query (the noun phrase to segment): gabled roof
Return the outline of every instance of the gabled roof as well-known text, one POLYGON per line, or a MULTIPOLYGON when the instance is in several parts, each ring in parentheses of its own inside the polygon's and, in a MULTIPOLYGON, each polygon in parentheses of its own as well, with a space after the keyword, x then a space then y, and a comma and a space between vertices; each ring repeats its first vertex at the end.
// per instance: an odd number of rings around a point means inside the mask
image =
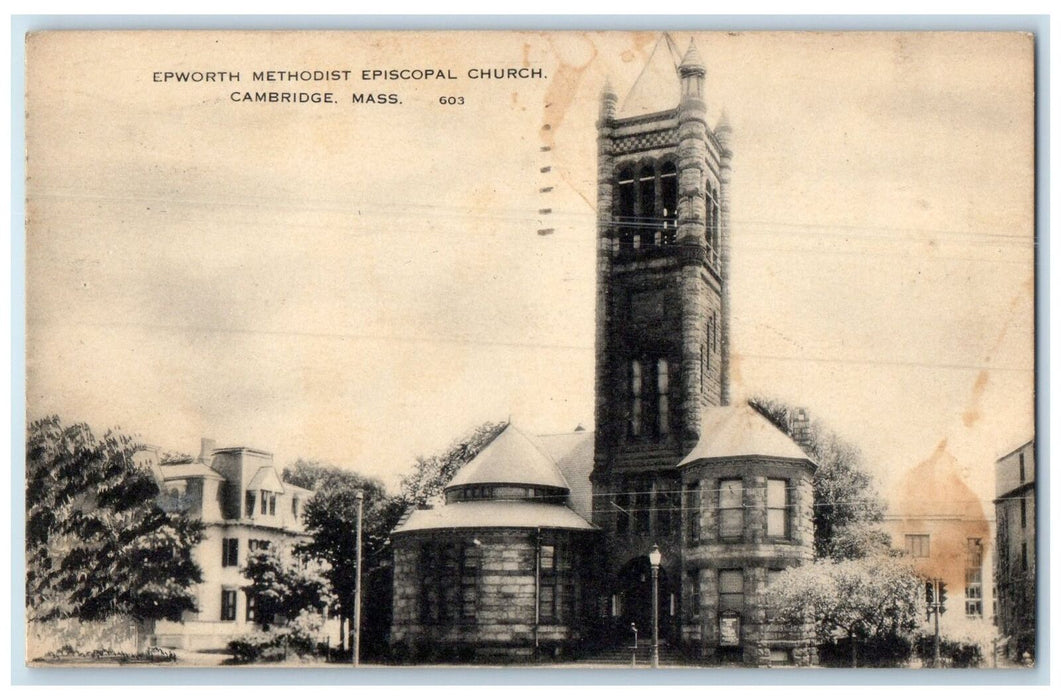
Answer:
POLYGON ((682 59, 679 49, 669 34, 664 33, 655 45, 647 63, 620 107, 617 115, 619 119, 676 109, 681 99, 681 87, 679 69, 682 59))
POLYGON ((568 489, 568 484, 554 461, 537 441, 510 424, 471 461, 460 469, 446 488, 471 484, 513 484, 534 485, 568 489))
POLYGON ((460 528, 540 528, 579 530, 592 530, 597 529, 573 510, 563 505, 514 501, 468 501, 448 504, 429 509, 413 511, 405 521, 393 529, 394 534, 424 530, 460 528))
POLYGON ((746 404, 739 406, 710 407, 706 409, 701 423, 700 440, 694 448, 678 465, 683 467, 696 461, 740 457, 770 457, 814 462, 792 438, 778 428, 752 407, 746 404))
POLYGON ((248 490, 262 490, 277 493, 284 493, 284 486, 274 467, 270 466, 264 466, 259 469, 246 488, 248 490))
POLYGON ((571 506, 577 513, 588 520, 592 518, 592 498, 590 478, 594 463, 594 433, 590 431, 581 430, 571 433, 542 435, 537 438, 545 450, 558 466, 570 489, 569 497, 571 506))

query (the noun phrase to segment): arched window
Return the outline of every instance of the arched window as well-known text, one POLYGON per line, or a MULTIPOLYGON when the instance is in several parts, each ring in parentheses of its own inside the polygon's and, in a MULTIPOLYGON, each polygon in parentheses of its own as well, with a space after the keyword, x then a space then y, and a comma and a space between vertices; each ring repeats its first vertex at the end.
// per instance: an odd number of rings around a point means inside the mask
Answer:
POLYGON ((627 249, 631 247, 634 233, 635 211, 637 196, 633 167, 628 166, 621 169, 618 176, 617 199, 617 206, 616 210, 620 239, 622 247, 627 249))
POLYGON ((678 183, 676 168, 674 162, 665 162, 662 167, 660 173, 661 207, 661 214, 663 221, 663 228, 665 232, 665 242, 673 242, 674 235, 673 231, 677 226, 678 183))
POLYGON ((639 216, 642 222, 656 217, 656 175, 655 168, 650 164, 646 164, 641 168, 638 178, 638 186, 639 216))

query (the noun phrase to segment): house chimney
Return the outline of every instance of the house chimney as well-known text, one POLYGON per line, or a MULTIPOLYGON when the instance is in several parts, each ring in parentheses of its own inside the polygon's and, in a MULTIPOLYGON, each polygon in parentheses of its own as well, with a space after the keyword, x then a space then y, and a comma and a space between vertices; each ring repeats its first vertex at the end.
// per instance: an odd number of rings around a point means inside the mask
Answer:
POLYGON ((804 451, 809 453, 811 451, 810 436, 810 422, 805 408, 797 408, 792 411, 790 418, 790 427, 792 436, 794 440, 804 451))
POLYGON ((207 438, 203 438, 201 438, 201 450, 197 460, 198 461, 205 464, 210 464, 212 460, 213 454, 216 448, 216 440, 207 438))

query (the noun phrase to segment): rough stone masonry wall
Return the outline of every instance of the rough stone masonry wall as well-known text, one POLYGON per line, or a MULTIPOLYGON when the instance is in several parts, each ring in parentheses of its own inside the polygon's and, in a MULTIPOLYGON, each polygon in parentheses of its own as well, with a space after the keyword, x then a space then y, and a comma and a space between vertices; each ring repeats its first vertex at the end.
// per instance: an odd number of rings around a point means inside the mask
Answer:
MULTIPOLYGON (((781 459, 744 458, 693 465, 683 476, 685 483, 700 482, 700 511, 689 515, 700 518, 700 537, 697 543, 686 543, 684 563, 687 573, 682 579, 689 585, 699 585, 700 611, 689 610, 693 618, 683 629, 683 640, 696 646, 706 659, 713 659, 719 656, 719 604, 718 571, 739 568, 743 573, 743 603, 741 611, 741 658, 746 665, 762 666, 771 664, 770 650, 787 653, 791 663, 802 665, 816 663, 816 653, 812 643, 812 630, 808 627, 782 627, 770 621, 767 593, 769 571, 797 565, 813 559, 813 489, 811 466, 807 463, 781 459), (742 478, 744 490, 744 512, 742 536, 734 540, 720 540, 718 516, 719 480, 729 478, 742 478), (786 478, 792 488, 790 506, 790 538, 767 537, 766 483, 768 478, 786 478)), ((691 607, 694 597, 691 591, 683 596, 691 607)))
MULTIPOLYGON (((411 647, 471 647, 478 653, 499 649, 517 654, 533 652, 535 637, 535 585, 536 531, 529 529, 427 531, 413 535, 400 535, 395 539, 394 560, 394 604, 391 640, 392 646, 403 642, 411 647), (474 620, 451 620, 428 624, 420 621, 420 580, 419 557, 422 542, 459 542, 467 545, 477 540, 479 560, 476 588, 476 614, 474 620)), ((575 620, 560 620, 562 624, 540 623, 537 629, 538 644, 550 647, 567 643, 577 638, 578 627, 575 620)), ((563 580, 577 589, 578 551, 580 544, 578 535, 567 531, 542 531, 543 542, 569 548, 572 553, 572 567, 563 580)))

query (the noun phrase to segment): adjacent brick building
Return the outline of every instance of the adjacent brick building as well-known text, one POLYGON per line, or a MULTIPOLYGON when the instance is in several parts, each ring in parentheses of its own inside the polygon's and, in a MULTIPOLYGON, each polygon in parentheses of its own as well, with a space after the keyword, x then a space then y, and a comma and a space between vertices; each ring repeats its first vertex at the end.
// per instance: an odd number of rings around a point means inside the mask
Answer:
POLYGON ((1028 442, 996 461, 996 494, 995 505, 997 536, 997 569, 996 574, 997 596, 997 623, 1002 636, 1009 638, 1008 651, 1012 658, 1017 659, 1027 652, 1036 658, 1036 513, 1036 454, 1034 440, 1028 442))

